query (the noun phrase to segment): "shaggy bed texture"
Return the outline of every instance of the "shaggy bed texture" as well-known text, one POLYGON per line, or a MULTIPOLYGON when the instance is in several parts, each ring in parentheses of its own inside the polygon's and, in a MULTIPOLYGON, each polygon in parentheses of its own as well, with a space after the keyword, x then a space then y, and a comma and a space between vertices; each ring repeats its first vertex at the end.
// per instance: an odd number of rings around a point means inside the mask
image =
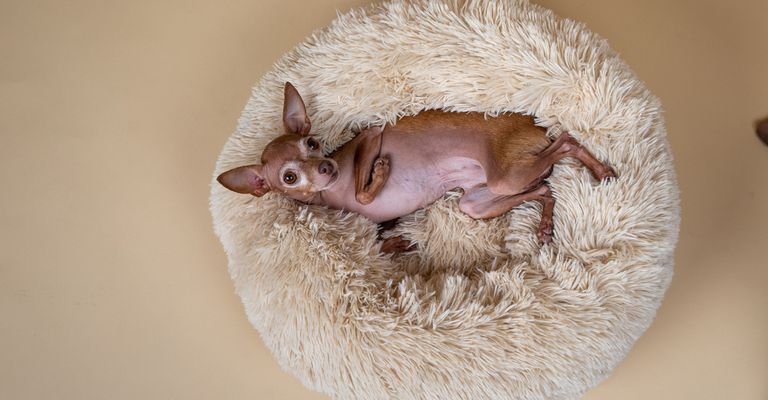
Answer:
POLYGON ((281 366, 310 388, 338 399, 574 399, 607 376, 651 322, 672 277, 673 251, 679 227, 678 191, 659 103, 605 41, 578 23, 556 17, 550 11, 524 1, 440 1, 390 2, 347 13, 282 57, 254 88, 237 128, 220 155, 214 175, 234 167, 258 162, 264 145, 281 133, 283 84, 290 80, 305 98, 314 132, 330 148, 338 147, 364 127, 396 122, 399 117, 430 109, 485 112, 490 116, 509 111, 530 114, 555 137, 566 130, 617 171, 619 179, 597 183, 580 163, 567 159, 559 163, 549 179, 556 200, 554 242, 541 248, 535 235, 541 209, 536 202, 522 205, 500 218, 475 222, 457 210, 457 192, 401 220, 396 232, 417 243, 419 250, 395 257, 380 254, 375 225, 359 215, 300 204, 272 193, 260 198, 228 192, 213 180, 210 200, 215 230, 229 258, 229 270, 248 317, 281 366))

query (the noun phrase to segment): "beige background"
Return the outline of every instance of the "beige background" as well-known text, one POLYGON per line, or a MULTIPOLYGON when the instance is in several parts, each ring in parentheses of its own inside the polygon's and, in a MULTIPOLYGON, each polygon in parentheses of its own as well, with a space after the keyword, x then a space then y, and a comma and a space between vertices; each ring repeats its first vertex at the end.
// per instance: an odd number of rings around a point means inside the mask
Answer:
MULTIPOLYGON (((0 364, 0 399, 323 399, 280 370, 247 321, 226 272, 226 259, 212 231, 207 207, 208 185, 217 154, 234 127, 251 87, 277 57, 342 11, 363 4, 364 0, 143 1, 137 2, 3 0, 0 4, 0 364)), ((722 1, 583 1, 547 0, 541 2, 562 15, 578 19, 608 39, 663 102, 682 192, 683 218, 674 282, 655 322, 612 376, 588 394, 586 399, 768 399, 768 207, 768 150, 753 135, 752 121, 768 115, 768 1, 750 0, 733 7, 722 1)))

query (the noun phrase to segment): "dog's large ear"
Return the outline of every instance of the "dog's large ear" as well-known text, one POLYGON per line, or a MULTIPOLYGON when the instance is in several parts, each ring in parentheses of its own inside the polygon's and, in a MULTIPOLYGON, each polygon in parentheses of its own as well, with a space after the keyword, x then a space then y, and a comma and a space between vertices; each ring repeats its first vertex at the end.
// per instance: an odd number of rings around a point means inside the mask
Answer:
POLYGON ((217 181, 228 189, 239 193, 248 194, 252 194, 259 198, 271 190, 262 174, 262 165, 248 165, 235 168, 225 172, 217 177, 217 181))
POLYGON ((294 133, 296 134, 305 135, 309 133, 311 126, 310 120, 307 115, 304 103, 300 95, 294 86, 290 82, 286 82, 285 87, 283 117, 284 126, 286 133, 294 133))

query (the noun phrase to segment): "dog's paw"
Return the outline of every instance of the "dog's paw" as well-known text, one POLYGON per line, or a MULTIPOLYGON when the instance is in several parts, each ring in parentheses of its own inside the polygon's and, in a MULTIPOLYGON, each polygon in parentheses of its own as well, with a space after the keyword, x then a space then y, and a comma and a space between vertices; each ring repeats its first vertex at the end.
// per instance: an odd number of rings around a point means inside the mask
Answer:
POLYGON ((543 216, 538 229, 537 236, 539 240, 539 244, 543 246, 548 244, 552 242, 553 236, 553 222, 551 217, 543 216))
POLYGON ((615 179, 617 178, 617 174, 614 169, 608 166, 604 165, 603 168, 599 169, 596 173, 596 177, 598 181, 601 181, 609 179, 615 179))
POLYGON ((397 254, 402 253, 408 250, 413 244, 408 240, 404 239, 400 236, 393 237, 389 238, 382 241, 381 249, 380 249, 382 253, 386 253, 397 254))
POLYGON ((378 157, 374 163, 373 175, 384 176, 388 175, 390 169, 389 160, 387 157, 378 157))

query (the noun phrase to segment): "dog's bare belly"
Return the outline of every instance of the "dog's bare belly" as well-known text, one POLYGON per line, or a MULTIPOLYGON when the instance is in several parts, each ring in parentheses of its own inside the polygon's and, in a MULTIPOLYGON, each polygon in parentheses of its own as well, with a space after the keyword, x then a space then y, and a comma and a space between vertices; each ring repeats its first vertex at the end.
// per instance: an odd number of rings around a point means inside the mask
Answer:
POLYGON ((457 188, 469 189, 485 182, 486 178, 483 168, 476 160, 462 157, 451 157, 429 165, 422 165, 420 169, 404 167, 399 157, 393 157, 390 161, 390 174, 386 184, 374 201, 367 205, 359 205, 355 211, 378 223, 400 217, 411 213, 432 203, 443 196, 449 190, 457 188))
MULTIPOLYGON (((534 127, 530 118, 517 115, 503 115, 496 118, 487 119, 480 113, 445 113, 429 111, 414 117, 404 117, 394 125, 387 125, 381 133, 379 157, 389 161, 387 177, 379 191, 369 204, 356 201, 354 192, 349 190, 338 190, 333 193, 343 194, 341 199, 330 193, 323 195, 323 203, 333 208, 340 208, 361 214, 376 222, 391 220, 413 212, 430 204, 452 189, 461 188, 467 191, 488 183, 488 168, 497 172, 497 181, 500 170, 527 168, 525 161, 533 157, 532 153, 540 151, 548 142, 543 129, 534 127), (497 159, 497 142, 517 144, 516 148, 501 148, 501 159, 497 159)), ((339 157, 343 165, 351 165, 350 153, 339 157)), ((351 182, 352 172, 346 171, 341 174, 351 182)), ((506 190, 503 194, 508 195, 515 190, 506 190)))
POLYGON ((389 160, 389 176, 381 191, 372 202, 366 205, 356 204, 354 210, 375 222, 391 220, 411 213, 432 203, 443 196, 449 190, 460 187, 466 190, 486 182, 485 171, 478 160, 486 154, 487 136, 481 131, 469 131, 445 126, 414 126, 406 119, 404 123, 386 127, 382 135, 381 156, 389 160), (473 140, 466 140, 474 136, 478 137, 473 140))

